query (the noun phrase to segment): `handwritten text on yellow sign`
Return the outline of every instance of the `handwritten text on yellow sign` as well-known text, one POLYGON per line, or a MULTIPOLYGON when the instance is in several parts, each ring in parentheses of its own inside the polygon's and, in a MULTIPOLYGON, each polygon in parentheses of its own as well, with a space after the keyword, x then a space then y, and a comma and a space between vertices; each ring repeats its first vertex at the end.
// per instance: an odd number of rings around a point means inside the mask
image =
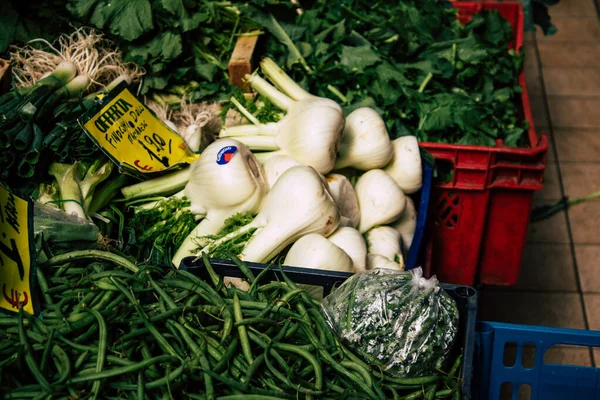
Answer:
POLYGON ((20 302, 25 312, 34 313, 31 289, 30 285, 31 265, 29 223, 29 203, 25 200, 18 198, 0 185, 0 307, 13 312, 18 310, 20 302))
POLYGON ((84 124, 85 129, 112 158, 122 165, 133 169, 141 173, 149 173, 163 171, 181 163, 192 163, 198 156, 191 152, 182 138, 170 129, 144 106, 128 89, 124 89, 110 101, 92 118, 84 124))

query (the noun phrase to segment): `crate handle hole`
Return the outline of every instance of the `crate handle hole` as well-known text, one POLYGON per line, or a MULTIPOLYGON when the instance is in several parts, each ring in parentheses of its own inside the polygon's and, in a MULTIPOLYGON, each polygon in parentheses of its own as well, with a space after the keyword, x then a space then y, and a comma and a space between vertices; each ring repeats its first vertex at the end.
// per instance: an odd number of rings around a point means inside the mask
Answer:
POLYGON ((475 295, 476 293, 475 289, 471 287, 465 286, 458 286, 455 290, 456 295, 463 298, 469 298, 475 295))
POLYGON ((509 382, 503 382, 500 388, 499 399, 500 400, 512 400, 513 396, 513 384, 509 382))
POLYGON ((531 386, 528 384, 521 384, 520 386, 519 384, 518 395, 518 399, 521 400, 527 400, 531 399, 531 386))
POLYGON ((523 346, 522 360, 522 364, 523 368, 530 369, 534 368, 535 364, 536 352, 536 345, 533 343, 525 343, 524 348, 523 346))
POLYGON ((517 348, 517 344, 514 342, 507 342, 504 347, 503 358, 503 365, 506 367, 514 367, 516 363, 517 348))
POLYGON ((593 351, 593 347, 577 345, 569 345, 559 344, 551 347, 544 352, 543 362, 546 364, 552 364, 567 365, 588 367, 592 367, 591 359, 591 355, 593 351))

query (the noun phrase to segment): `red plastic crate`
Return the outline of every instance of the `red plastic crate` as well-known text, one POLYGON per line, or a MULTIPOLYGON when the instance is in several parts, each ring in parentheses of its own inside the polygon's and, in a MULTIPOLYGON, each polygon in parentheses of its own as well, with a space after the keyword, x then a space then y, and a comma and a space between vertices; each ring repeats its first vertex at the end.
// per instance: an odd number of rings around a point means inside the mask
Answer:
MULTIPOLYGON (((542 189, 548 144, 546 135, 538 138, 534 127, 524 73, 522 71, 519 81, 524 90, 521 99, 523 116, 531 125, 528 132, 529 146, 525 148, 506 147, 500 139, 494 147, 454 145, 424 142, 420 144, 438 160, 445 160, 452 164, 453 172, 451 181, 447 183, 434 182, 430 201, 427 251, 425 271, 429 275, 436 274, 440 281, 473 286, 476 282, 487 284, 506 285, 516 284, 527 230, 534 191, 542 189)), ((522 4, 518 2, 452 2, 458 10, 461 22, 467 22, 473 14, 485 9, 495 9, 510 22, 515 34, 514 40, 510 47, 519 50, 523 42, 523 13, 522 4)))

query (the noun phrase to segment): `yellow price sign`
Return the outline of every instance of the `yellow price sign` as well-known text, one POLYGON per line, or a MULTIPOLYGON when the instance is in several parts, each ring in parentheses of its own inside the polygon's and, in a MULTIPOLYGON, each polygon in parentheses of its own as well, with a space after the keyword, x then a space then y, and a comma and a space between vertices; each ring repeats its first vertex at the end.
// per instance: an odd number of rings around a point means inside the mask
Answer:
POLYGON ((190 164, 199 156, 190 150, 183 139, 160 120, 122 84, 118 86, 99 101, 104 102, 99 110, 86 120, 82 125, 87 133, 104 151, 114 161, 125 169, 138 174, 147 174, 169 170, 180 165, 190 164))
POLYGON ((0 299, 0 308, 12 312, 17 312, 22 302, 24 311, 34 315, 34 309, 32 275, 33 263, 31 258, 33 253, 31 236, 32 228, 32 207, 31 203, 16 196, 0 185, 0 299))

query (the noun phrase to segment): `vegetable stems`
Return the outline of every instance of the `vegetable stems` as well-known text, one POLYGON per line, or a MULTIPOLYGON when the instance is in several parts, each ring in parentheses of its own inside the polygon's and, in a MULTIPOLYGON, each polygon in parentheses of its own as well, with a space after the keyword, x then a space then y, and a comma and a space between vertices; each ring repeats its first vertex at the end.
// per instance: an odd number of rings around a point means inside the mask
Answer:
POLYGON ((260 66, 262 71, 267 78, 272 81, 277 88, 292 99, 297 101, 312 97, 312 96, 284 72, 272 59, 267 57, 262 60, 260 66))
POLYGON ((570 200, 568 196, 565 196, 556 203, 552 205, 544 205, 536 207, 532 210, 531 216, 530 218, 531 222, 537 222, 549 218, 554 215, 563 210, 565 210, 575 205, 595 199, 600 198, 600 189, 588 195, 578 198, 570 200))
POLYGON ((422 93, 425 89, 427 85, 433 76, 432 73, 428 73, 424 79, 423 80, 418 90, 419 93, 422 93))
POLYGON ((278 90, 274 86, 269 83, 263 78, 258 75, 255 74, 251 75, 246 75, 244 79, 249 83, 254 90, 271 101, 275 106, 285 111, 289 110, 294 102, 294 100, 278 90))
POLYGON ((191 168, 187 167, 160 177, 122 188, 121 191, 124 197, 129 200, 142 197, 158 195, 164 195, 173 193, 182 190, 190 179, 191 168))

